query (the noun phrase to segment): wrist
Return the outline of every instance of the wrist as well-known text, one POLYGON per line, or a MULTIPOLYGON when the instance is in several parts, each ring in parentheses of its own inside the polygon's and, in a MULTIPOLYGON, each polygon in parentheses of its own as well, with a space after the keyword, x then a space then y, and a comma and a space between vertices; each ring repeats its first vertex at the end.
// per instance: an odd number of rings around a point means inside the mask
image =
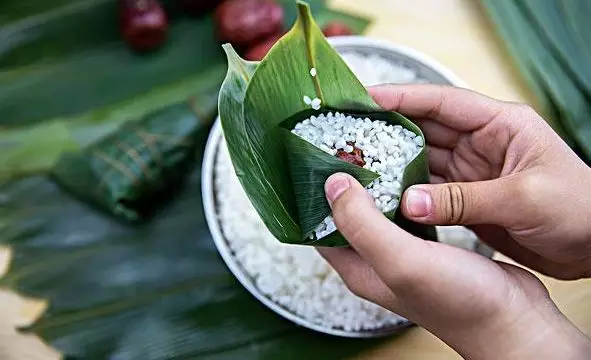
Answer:
POLYGON ((562 359, 579 360, 587 359, 591 351, 591 341, 564 316, 548 298, 547 303, 535 307, 527 306, 517 312, 511 311, 480 327, 455 336, 448 344, 464 358, 480 360, 497 359, 534 359, 539 360, 562 359))

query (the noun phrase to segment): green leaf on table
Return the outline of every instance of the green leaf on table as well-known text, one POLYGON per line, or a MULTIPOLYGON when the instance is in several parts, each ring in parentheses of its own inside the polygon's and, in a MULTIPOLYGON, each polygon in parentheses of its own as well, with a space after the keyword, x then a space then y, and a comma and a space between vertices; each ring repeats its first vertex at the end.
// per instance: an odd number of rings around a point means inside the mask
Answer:
MULTIPOLYGON (((324 242, 319 242, 312 230, 331 213, 325 198, 320 196, 323 191, 323 182, 329 174, 339 171, 348 171, 365 185, 380 175, 347 163, 313 147, 308 147, 304 153, 299 142, 290 138, 293 134, 285 131, 287 123, 293 124, 311 115, 331 111, 370 115, 377 119, 383 119, 393 124, 401 124, 423 138, 421 130, 399 114, 392 115, 379 107, 333 47, 329 43, 312 17, 309 6, 303 2, 298 2, 299 15, 291 30, 278 41, 260 63, 245 61, 238 56, 230 45, 224 45, 230 69, 220 92, 219 112, 224 134, 238 178, 258 213, 270 231, 279 241, 287 243, 339 246, 348 245, 338 232, 324 242), (310 107, 303 102, 303 96, 321 99, 322 108, 317 111, 310 111, 310 107), (311 67, 317 70, 317 76, 310 76, 311 67), (306 160, 299 158, 306 152, 306 160)), ((428 179, 429 171, 425 160, 426 154, 424 148, 413 161, 422 165, 409 167, 413 173, 405 172, 408 179, 428 179)), ((394 213, 388 215, 394 219, 394 213)), ((407 179, 406 186, 411 185, 407 179)))
POLYGON ((547 113, 553 117, 547 120, 580 156, 591 165, 591 123, 588 115, 591 111, 591 99, 587 86, 589 82, 589 71, 582 71, 581 62, 588 58, 590 51, 589 46, 591 35, 580 30, 588 28, 587 20, 582 11, 578 16, 573 16, 575 8, 583 10, 589 6, 576 0, 563 3, 558 8, 554 6, 552 1, 545 0, 528 3, 511 0, 481 0, 486 13, 491 19, 496 30, 500 34, 512 57, 547 113))
MULTIPOLYGON (((201 164, 204 142, 200 142, 193 169, 185 187, 177 193, 176 201, 164 207, 151 222, 133 226, 112 219, 61 192, 56 185, 44 176, 29 177, 0 186, 0 196, 3 205, 0 214, 5 222, 0 243, 13 247, 14 255, 10 270, 0 281, 0 285, 30 296, 49 300, 50 306, 41 319, 21 331, 37 334, 69 358, 94 360, 106 359, 163 360, 193 358, 204 359, 307 359, 338 360, 352 358, 362 351, 379 345, 384 340, 358 340, 327 336, 298 326, 284 319, 265 307, 253 297, 236 281, 220 258, 207 228, 201 199, 201 164)), ((208 128, 202 128, 199 135, 203 141, 208 134, 208 128)))
POLYGON ((199 72, 183 79, 145 92, 134 97, 80 114, 68 117, 60 117, 45 120, 33 125, 0 130, 0 164, 0 181, 22 177, 30 174, 47 172, 53 167, 64 152, 83 149, 114 133, 128 121, 147 117, 152 114, 188 101, 192 103, 192 108, 197 112, 201 121, 209 123, 214 119, 217 109, 217 95, 226 70, 226 66, 216 66, 204 72, 199 72))

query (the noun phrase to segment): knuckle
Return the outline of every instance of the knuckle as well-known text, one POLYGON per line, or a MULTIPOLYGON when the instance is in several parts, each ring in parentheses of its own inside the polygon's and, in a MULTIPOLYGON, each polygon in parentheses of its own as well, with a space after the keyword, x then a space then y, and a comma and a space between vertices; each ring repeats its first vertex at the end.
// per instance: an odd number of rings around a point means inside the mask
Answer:
POLYGON ((438 94, 437 100, 433 103, 432 107, 427 111, 426 117, 429 119, 438 119, 441 115, 443 107, 446 101, 446 92, 441 90, 438 94))
POLYGON ((448 184, 443 186, 440 194, 440 198, 438 202, 441 210, 439 212, 443 220, 449 223, 462 223, 465 221, 466 207, 466 198, 464 189, 459 184, 448 184))
POLYGON ((528 104, 523 103, 519 103, 514 105, 516 113, 526 119, 534 118, 535 117, 539 116, 535 109, 531 106, 528 104))
POLYGON ((520 176, 514 183, 513 189, 514 195, 522 203, 529 204, 533 202, 538 198, 540 193, 544 193, 543 190, 545 181, 542 175, 536 174, 525 174, 527 175, 520 176))

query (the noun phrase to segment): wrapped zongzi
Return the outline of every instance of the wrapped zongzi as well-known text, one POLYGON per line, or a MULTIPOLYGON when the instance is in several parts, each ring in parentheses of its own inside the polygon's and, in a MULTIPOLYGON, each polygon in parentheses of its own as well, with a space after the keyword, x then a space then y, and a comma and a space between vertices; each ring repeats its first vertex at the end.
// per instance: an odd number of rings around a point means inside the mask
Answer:
POLYGON ((220 92, 219 113, 225 138, 235 171, 247 195, 270 232, 281 242, 320 246, 347 246, 346 241, 331 222, 329 206, 324 195, 324 182, 334 172, 345 172, 351 174, 376 198, 376 204, 385 215, 409 231, 426 239, 437 240, 434 227, 409 222, 398 212, 398 199, 403 190, 413 184, 429 182, 429 175, 423 134, 417 126, 400 114, 384 110, 375 103, 365 88, 326 39, 312 17, 308 5, 300 1, 298 5, 298 18, 292 29, 277 42, 260 62, 248 61, 240 58, 229 43, 223 46, 228 56, 229 70, 220 92))
POLYGON ((140 119, 128 121, 110 135, 80 152, 70 152, 62 155, 52 170, 52 175, 56 182, 72 193, 123 219, 130 221, 140 220, 151 211, 156 198, 170 193, 175 184, 182 180, 187 171, 187 167, 194 158, 198 132, 209 129, 189 103, 179 103, 151 112, 140 119))

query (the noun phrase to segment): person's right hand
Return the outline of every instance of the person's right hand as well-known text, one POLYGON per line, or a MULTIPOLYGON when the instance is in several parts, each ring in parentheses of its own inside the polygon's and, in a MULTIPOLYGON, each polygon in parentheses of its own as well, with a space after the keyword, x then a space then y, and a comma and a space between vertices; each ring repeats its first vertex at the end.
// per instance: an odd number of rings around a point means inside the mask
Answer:
POLYGON ((591 171, 536 112, 528 106, 495 100, 468 90, 430 85, 388 85, 370 88, 370 93, 378 104, 387 110, 397 111, 412 118, 421 128, 427 140, 429 163, 434 184, 413 186, 405 191, 401 204, 403 213, 407 218, 420 223, 442 225, 466 225, 476 233, 483 242, 516 261, 534 270, 559 279, 576 279, 591 276, 591 171))

